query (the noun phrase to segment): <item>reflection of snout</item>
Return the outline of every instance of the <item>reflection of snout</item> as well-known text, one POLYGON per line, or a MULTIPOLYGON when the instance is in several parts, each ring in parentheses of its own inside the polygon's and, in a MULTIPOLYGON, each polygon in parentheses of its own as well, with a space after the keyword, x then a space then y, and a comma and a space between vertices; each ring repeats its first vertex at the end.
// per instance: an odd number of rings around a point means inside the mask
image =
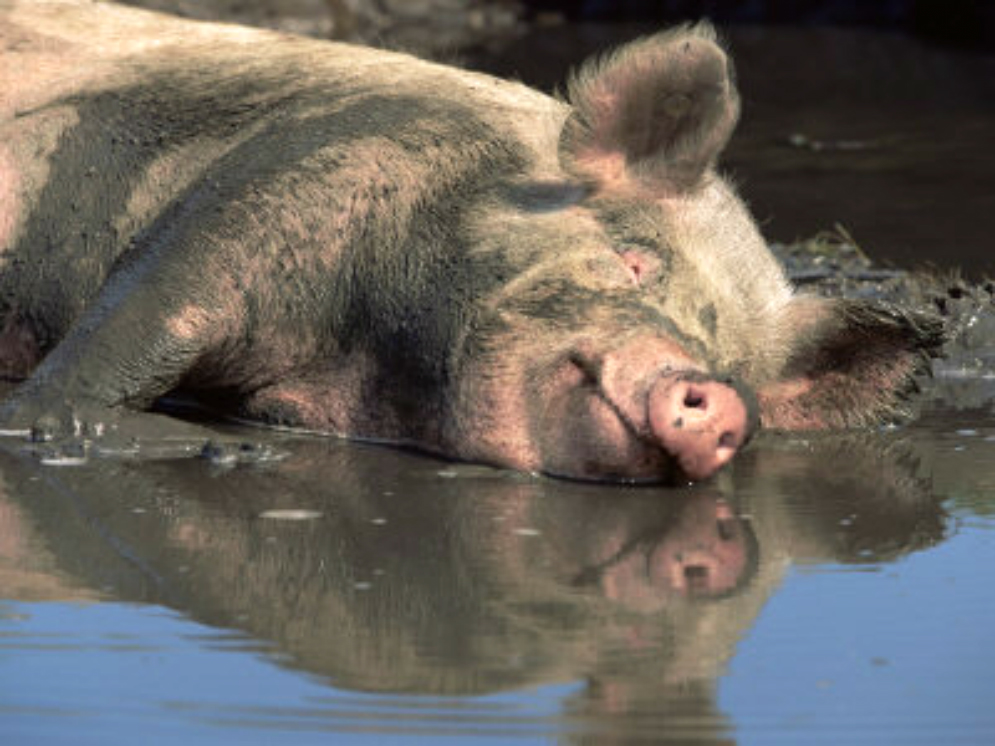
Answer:
POLYGON ((605 597, 630 609, 648 613, 659 610, 678 598, 699 601, 717 599, 739 592, 754 576, 757 568, 758 548, 752 528, 736 514, 726 501, 698 490, 690 493, 690 499, 670 504, 678 510, 659 531, 638 535, 623 544, 615 554, 598 565, 585 569, 575 582, 582 585, 597 581, 605 597))
POLYGON ((659 582, 667 583, 672 590, 689 597, 707 597, 716 596, 729 591, 735 587, 739 580, 738 571, 742 570, 743 564, 741 558, 737 556, 738 562, 730 563, 730 558, 711 549, 692 550, 672 556, 666 551, 670 547, 663 547, 649 559, 652 572, 659 576, 659 582))
POLYGON ((652 431, 667 451, 676 458, 683 472, 692 480, 706 479, 732 459, 749 434, 749 417, 747 408, 737 391, 727 384, 708 379, 698 380, 670 377, 664 377, 655 383, 649 397, 649 419, 652 431))

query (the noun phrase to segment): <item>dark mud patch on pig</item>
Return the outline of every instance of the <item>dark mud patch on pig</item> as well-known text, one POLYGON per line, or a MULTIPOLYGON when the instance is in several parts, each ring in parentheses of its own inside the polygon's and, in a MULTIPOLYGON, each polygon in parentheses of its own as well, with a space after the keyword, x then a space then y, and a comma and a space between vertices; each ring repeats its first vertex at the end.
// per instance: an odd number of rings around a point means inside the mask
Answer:
MULTIPOLYGON (((0 279, 0 317, 17 322, 18 332, 30 333, 34 347, 43 354, 52 348, 99 290, 105 277, 127 265, 140 247, 164 244, 173 231, 169 228, 196 213, 202 226, 218 221, 219 206, 231 195, 249 195, 295 167, 306 172, 309 158, 321 152, 380 137, 393 139, 400 147, 417 154, 425 144, 416 138, 405 138, 404 132, 419 121, 445 122, 465 133, 475 130, 482 143, 492 132, 468 107, 412 98, 365 96, 353 101, 339 89, 334 94, 345 101, 341 109, 325 114, 322 91, 281 95, 280 74, 267 69, 265 79, 233 81, 221 90, 171 76, 151 74, 140 86, 110 90, 86 97, 69 97, 47 107, 71 107, 79 121, 61 134, 48 181, 26 219, 18 241, 6 255, 0 279), (181 179, 185 145, 208 143, 200 156, 205 161, 189 180, 181 179), (41 290, 70 265, 74 266, 74 283, 63 283, 57 302, 41 290), (283 137, 284 120, 294 119, 295 138, 283 137), (161 174, 150 175, 157 162, 167 160, 161 174), (148 203, 142 211, 132 209, 136 200, 148 203), (18 308, 9 308, 11 298, 21 299, 18 308)), ((468 197, 462 190, 452 189, 453 215, 468 197)), ((397 197, 386 184, 372 199, 387 201, 397 197)), ((309 235, 314 244, 332 243, 326 231, 309 235)), ((509 148, 505 158, 509 172, 520 164, 509 148)), ((261 252, 279 252, 280 246, 263 246, 261 252)), ((364 226, 352 226, 350 230, 361 232, 364 226)), ((289 83, 294 73, 284 73, 289 83)))

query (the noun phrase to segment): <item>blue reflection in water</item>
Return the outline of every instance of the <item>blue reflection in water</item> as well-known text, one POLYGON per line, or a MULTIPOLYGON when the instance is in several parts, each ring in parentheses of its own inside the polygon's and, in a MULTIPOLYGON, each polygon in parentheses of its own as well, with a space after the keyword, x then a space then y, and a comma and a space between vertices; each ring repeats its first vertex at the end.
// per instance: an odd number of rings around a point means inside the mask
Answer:
POLYGON ((441 737, 486 737, 488 743, 500 744, 504 740, 545 742, 564 726, 557 722, 561 701, 580 689, 581 684, 556 684, 529 690, 469 698, 407 697, 372 695, 339 690, 314 677, 282 668, 263 655, 269 648, 247 637, 198 624, 160 607, 113 603, 80 604, 7 602, 0 604, 0 740, 5 744, 67 744, 272 743, 277 730, 280 743, 312 742, 317 731, 335 732, 334 743, 430 743, 441 737))
POLYGON ((737 725, 738 744, 797 743, 800 736, 808 743, 995 743, 995 711, 992 706, 995 689, 995 652, 990 627, 995 614, 991 567, 995 567, 995 519, 964 515, 957 535, 931 549, 883 566, 820 565, 793 569, 782 588, 773 596, 742 644, 719 688, 719 704, 737 725))

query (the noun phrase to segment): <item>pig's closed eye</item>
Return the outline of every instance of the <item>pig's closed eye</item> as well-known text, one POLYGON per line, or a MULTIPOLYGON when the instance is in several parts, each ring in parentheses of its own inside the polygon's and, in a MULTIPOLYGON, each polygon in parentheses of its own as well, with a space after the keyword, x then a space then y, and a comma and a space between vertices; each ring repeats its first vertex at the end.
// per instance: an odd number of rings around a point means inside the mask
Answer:
POLYGON ((620 251, 619 256, 629 273, 635 285, 646 285, 652 283, 658 279, 661 271, 661 260, 656 256, 644 250, 628 248, 620 251))

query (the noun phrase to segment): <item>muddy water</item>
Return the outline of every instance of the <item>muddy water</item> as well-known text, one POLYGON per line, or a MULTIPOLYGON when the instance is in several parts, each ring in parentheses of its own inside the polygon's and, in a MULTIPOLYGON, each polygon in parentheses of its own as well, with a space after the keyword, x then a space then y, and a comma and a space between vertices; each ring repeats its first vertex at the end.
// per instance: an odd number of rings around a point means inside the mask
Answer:
POLYGON ((334 440, 272 438, 289 456, 277 464, 224 468, 199 460, 137 462, 105 460, 65 467, 41 466, 8 440, 0 450, 0 739, 19 744, 219 743, 409 742, 658 743, 938 743, 991 743, 995 736, 995 655, 989 622, 995 615, 995 417, 940 410, 913 427, 873 433, 811 437, 762 436, 731 471, 708 485, 679 489, 606 487, 546 480, 334 440))

